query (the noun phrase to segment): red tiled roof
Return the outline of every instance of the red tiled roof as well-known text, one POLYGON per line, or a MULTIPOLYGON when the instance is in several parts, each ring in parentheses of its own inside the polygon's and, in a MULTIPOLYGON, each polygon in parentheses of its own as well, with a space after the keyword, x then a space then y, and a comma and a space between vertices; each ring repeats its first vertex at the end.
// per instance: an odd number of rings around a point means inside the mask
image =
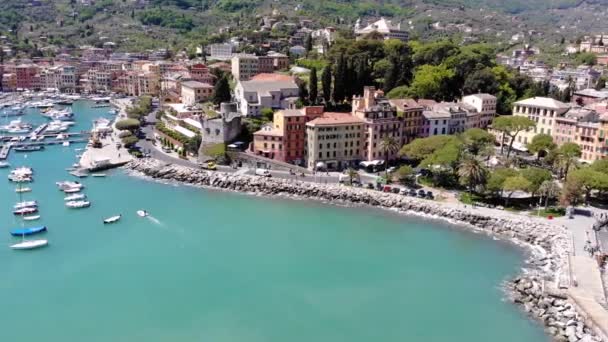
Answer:
POLYGON ((280 74, 272 73, 261 73, 251 78, 251 80, 256 81, 294 81, 294 79, 292 76, 280 74))

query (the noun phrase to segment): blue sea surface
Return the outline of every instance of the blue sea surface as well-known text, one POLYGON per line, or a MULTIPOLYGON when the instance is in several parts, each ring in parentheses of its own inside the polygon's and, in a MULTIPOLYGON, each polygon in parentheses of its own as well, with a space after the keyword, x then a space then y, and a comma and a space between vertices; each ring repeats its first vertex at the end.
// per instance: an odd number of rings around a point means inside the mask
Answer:
MULTIPOLYGON (((13 251, 7 246, 20 240, 8 232, 23 225, 10 211, 17 198, 14 185, 5 179, 10 169, 0 169, 0 341, 211 341, 216 342, 299 341, 408 341, 527 342, 548 341, 541 327, 505 299, 500 284, 516 274, 524 262, 522 251, 482 235, 476 235, 438 221, 403 216, 374 209, 336 207, 313 202, 265 198, 158 183, 127 175, 123 170, 111 170, 106 178, 83 178, 92 207, 85 209, 68 209, 54 182, 75 179, 64 170, 75 163, 78 145, 49 147, 41 152, 10 154, 11 167, 28 165, 35 169, 35 181, 29 185, 33 191, 24 195, 24 200, 38 200, 42 219, 30 225, 47 225, 48 232, 38 236, 50 240, 47 248, 31 251, 13 251), (117 224, 103 225, 102 219, 119 213, 124 216, 117 224), (150 218, 140 218, 134 213, 141 208, 151 212, 150 218)), ((91 102, 78 102, 73 106, 79 124, 72 131, 90 128, 93 119, 106 114, 108 109, 91 108, 91 102)), ((33 109, 22 120, 38 124, 46 121, 33 109)))

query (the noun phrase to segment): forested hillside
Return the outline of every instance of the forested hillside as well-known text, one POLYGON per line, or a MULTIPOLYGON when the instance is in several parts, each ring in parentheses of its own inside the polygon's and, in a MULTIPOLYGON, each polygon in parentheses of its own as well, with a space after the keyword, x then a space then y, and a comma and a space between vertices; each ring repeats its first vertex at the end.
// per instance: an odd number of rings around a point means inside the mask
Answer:
POLYGON ((197 44, 203 39, 217 33, 221 27, 229 26, 235 31, 254 31, 259 28, 262 17, 276 10, 285 21, 311 18, 318 27, 329 25, 344 29, 350 29, 357 18, 389 17, 410 31, 413 37, 423 39, 456 35, 462 38, 462 33, 435 28, 436 26, 457 25, 471 27, 470 35, 481 41, 506 42, 514 34, 522 32, 540 32, 538 40, 554 42, 564 38, 572 41, 585 33, 607 31, 606 19, 608 15, 608 0, 386 0, 146 0, 1 0, 0 5, 0 32, 20 51, 32 52, 47 46, 75 46, 83 44, 99 45, 105 38, 115 42, 119 49, 141 50, 159 47, 184 48, 197 44))

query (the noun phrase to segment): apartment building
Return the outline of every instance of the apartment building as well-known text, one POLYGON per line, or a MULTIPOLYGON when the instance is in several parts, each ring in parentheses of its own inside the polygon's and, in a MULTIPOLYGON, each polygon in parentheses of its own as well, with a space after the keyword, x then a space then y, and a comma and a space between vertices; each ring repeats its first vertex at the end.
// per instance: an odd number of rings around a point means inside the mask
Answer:
POLYGON ((423 112, 425 108, 422 104, 413 99, 392 99, 388 102, 396 108, 398 117, 402 118, 403 122, 403 127, 402 140, 403 144, 407 144, 416 138, 423 135, 423 125, 424 119, 423 112))
POLYGON ((233 45, 229 43, 219 43, 217 44, 210 44, 209 47, 210 59, 215 60, 230 60, 233 56, 233 45))
POLYGON ((16 81, 16 88, 21 89, 33 89, 35 83, 34 79, 39 72, 39 67, 33 64, 20 64, 15 67, 16 81))
POLYGON ((290 108, 291 104, 297 99, 299 89, 293 77, 277 74, 260 74, 248 81, 238 81, 234 91, 235 99, 239 106, 239 111, 245 116, 259 116, 263 108, 282 109, 290 108))
POLYGON ((317 118, 306 124, 307 132, 307 167, 312 170, 317 169, 340 170, 347 167, 358 165, 359 162, 366 159, 367 152, 365 146, 367 122, 359 117, 344 113, 324 113, 323 116, 317 118))
POLYGON ((254 76, 258 74, 259 62, 258 57, 254 55, 243 54, 239 54, 233 56, 231 60, 231 68, 232 74, 235 80, 239 81, 243 81, 251 79, 254 76))
MULTIPOLYGON (((496 114, 497 98, 492 95, 484 93, 478 93, 480 94, 475 94, 464 96, 461 101, 462 103, 467 105, 472 106, 479 115, 477 122, 479 124, 472 127, 487 128, 491 123, 496 114)), ((471 126, 467 127, 471 128, 471 126)))
POLYGON ((561 102, 551 98, 541 97, 534 97, 519 101, 518 101, 513 104, 513 115, 526 117, 536 122, 536 126, 535 128, 525 132, 521 132, 517 137, 517 142, 524 145, 530 142, 536 134, 547 134, 551 135, 555 119, 564 115, 569 110, 570 105, 561 102))
MULTIPOLYGON (((382 149, 382 140, 389 137, 395 139, 399 144, 403 144, 404 137, 403 128, 403 121, 397 114, 397 109, 388 100, 383 97, 383 91, 377 91, 374 87, 364 87, 364 91, 363 96, 354 96, 352 102, 352 115, 366 123, 365 130, 364 160, 370 160, 385 159, 385 153, 382 149)), ((389 154, 389 159, 394 159, 398 157, 397 152, 389 154)))
POLYGON ((192 80, 213 85, 215 82, 215 76, 212 74, 207 66, 201 63, 196 63, 188 67, 189 78, 192 80))
POLYGON ((444 111, 424 110, 423 113, 423 137, 428 137, 438 135, 442 135, 449 134, 450 120, 451 116, 449 112, 444 111))
POLYGON ((209 84, 196 81, 185 81, 181 83, 181 91, 182 103, 189 106, 206 101, 210 99, 213 93, 213 87, 209 84))
POLYGON ((311 106, 296 110, 289 109, 279 111, 274 114, 273 123, 254 133, 253 138, 252 151, 254 154, 296 165, 304 165, 306 146, 306 123, 314 119, 323 115, 324 110, 323 106, 311 106))

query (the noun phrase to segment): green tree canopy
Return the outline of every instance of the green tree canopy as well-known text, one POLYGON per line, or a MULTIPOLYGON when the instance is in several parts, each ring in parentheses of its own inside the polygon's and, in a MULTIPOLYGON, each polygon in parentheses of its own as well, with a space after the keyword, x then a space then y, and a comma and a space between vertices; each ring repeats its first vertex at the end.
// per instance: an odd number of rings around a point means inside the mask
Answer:
POLYGON ((416 98, 442 100, 446 99, 449 93, 448 88, 450 85, 451 78, 455 76, 454 71, 448 68, 444 65, 423 65, 415 69, 415 75, 409 89, 409 96, 416 98))
POLYGON ((492 124, 492 127, 500 131, 505 135, 510 137, 510 142, 508 147, 507 158, 509 157, 511 152, 513 143, 514 143, 517 136, 520 132, 528 130, 535 127, 536 125, 535 121, 523 116, 501 116, 496 118, 495 118, 492 124))
POLYGON ((531 184, 527 179, 520 175, 516 175, 518 176, 507 177, 503 184, 503 191, 507 193, 506 202, 505 200, 505 205, 508 205, 508 201, 511 197, 516 191, 526 191, 530 188, 531 184))
POLYGON ((570 173, 567 178, 566 183, 572 183, 568 186, 580 186, 585 195, 585 201, 587 202, 591 195, 592 191, 596 190, 600 191, 604 191, 608 190, 608 175, 601 172, 596 171, 590 167, 583 167, 575 170, 570 173))
POLYGON ((128 130, 132 131, 137 129, 139 128, 141 124, 139 120, 135 119, 124 119, 117 122, 116 121, 115 127, 120 130, 128 130))
POLYGON ((537 194, 543 182, 548 181, 552 179, 552 175, 550 171, 536 167, 530 167, 528 168, 522 169, 520 173, 524 178, 530 182, 530 186, 527 190, 533 196, 537 194))
POLYGON ((575 143, 567 142, 560 146, 557 150, 557 157, 558 161, 561 166, 565 178, 567 177, 570 167, 576 163, 582 154, 580 146, 575 143))
POLYGON ((463 132, 461 136, 465 147, 471 154, 476 155, 483 149, 488 146, 493 146, 495 139, 493 135, 489 133, 485 130, 478 128, 471 128, 463 132))
POLYGON ((501 167, 503 168, 498 168, 492 171, 489 176, 486 187, 488 191, 496 193, 502 190, 505 180, 510 177, 514 177, 519 175, 518 171, 514 169, 501 167))
POLYGON ((454 145, 459 146, 461 143, 456 136, 444 135, 438 135, 425 138, 417 138, 410 143, 402 147, 399 154, 415 160, 422 160, 431 154, 444 147, 447 145, 454 145))
POLYGON ((540 151, 548 152, 555 148, 556 146, 551 136, 547 134, 538 134, 533 137, 530 143, 527 144, 527 147, 530 152, 537 155, 540 151))

